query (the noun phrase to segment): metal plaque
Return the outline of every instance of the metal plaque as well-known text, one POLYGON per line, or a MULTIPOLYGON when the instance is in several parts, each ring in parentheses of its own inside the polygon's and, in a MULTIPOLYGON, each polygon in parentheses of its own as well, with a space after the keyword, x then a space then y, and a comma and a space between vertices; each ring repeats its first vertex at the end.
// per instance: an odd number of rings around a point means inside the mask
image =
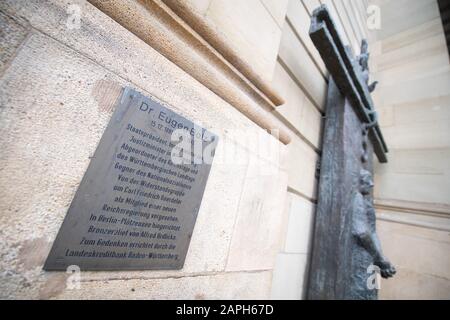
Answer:
POLYGON ((131 89, 125 88, 73 200, 44 266, 44 270, 65 270, 73 264, 83 270, 145 270, 182 269, 209 173, 218 137, 169 109, 131 89))

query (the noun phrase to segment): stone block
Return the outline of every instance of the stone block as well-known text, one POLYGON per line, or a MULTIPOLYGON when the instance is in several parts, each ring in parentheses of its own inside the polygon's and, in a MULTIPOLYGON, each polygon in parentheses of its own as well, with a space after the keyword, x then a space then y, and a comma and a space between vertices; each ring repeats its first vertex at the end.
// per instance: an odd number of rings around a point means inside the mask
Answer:
POLYGON ((418 26, 429 21, 439 17, 439 10, 437 1, 431 0, 399 0, 395 1, 390 1, 384 2, 381 6, 381 10, 383 13, 383 28, 377 32, 377 37, 379 40, 383 40, 414 27, 418 26))
MULTIPOLYGON (((391 259, 393 264, 401 268, 407 269, 415 272, 449 280, 450 278, 450 257, 447 252, 450 252, 450 237, 447 231, 440 230, 391 222, 389 221, 377 220, 377 228, 384 252, 391 259)), ((402 215, 407 216, 407 211, 402 215)))
POLYGON ((288 146, 288 155, 285 160, 289 179, 288 182, 289 187, 312 199, 316 199, 317 180, 315 176, 315 172, 316 164, 319 159, 318 155, 312 148, 299 138, 295 138, 288 146))
POLYGON ((281 40, 279 55, 283 63, 287 66, 291 73, 296 79, 301 86, 307 93, 318 108, 322 110, 325 106, 327 88, 327 84, 323 76, 306 49, 296 36, 291 27, 287 24, 284 28, 281 40))
POLYGON ((0 12, 0 75, 4 70, 8 64, 14 56, 17 50, 23 42, 28 34, 28 29, 18 23, 9 17, 0 12))
POLYGON ((277 23, 280 28, 282 28, 285 19, 287 8, 287 7, 289 0, 261 0, 263 4, 274 19, 277 23))
POLYGON ((264 6, 259 0, 249 0, 245 1, 233 0, 221 1, 223 0, 211 0, 208 10, 206 15, 225 36, 230 46, 235 49, 242 59, 254 68, 258 75, 267 81, 271 79, 275 65, 281 34, 281 29, 264 6))
POLYGON ((314 226, 314 221, 315 205, 309 201, 293 193, 288 193, 289 202, 288 206, 289 218, 287 228, 286 238, 284 248, 284 252, 289 253, 300 253, 305 254, 310 252, 312 237, 314 226))
POLYGON ((280 300, 300 300, 304 298, 306 281, 307 281, 307 255, 303 254, 294 254, 280 253, 277 257, 275 268, 273 272, 272 288, 271 293, 271 299, 280 300))
POLYGON ((166 300, 166 299, 183 300, 227 299, 229 300, 240 299, 244 300, 249 299, 260 299, 262 300, 270 298, 270 283, 272 276, 272 272, 264 271, 266 272, 236 273, 206 274, 193 277, 174 277, 151 279, 143 277, 130 277, 129 279, 111 278, 98 281, 91 281, 82 276, 81 281, 81 288, 70 290, 63 288, 51 297, 55 299, 121 299, 166 300))
POLYGON ((312 144, 317 148, 319 148, 322 118, 320 113, 305 94, 280 63, 277 64, 274 75, 273 84, 277 91, 281 93, 285 99, 286 103, 278 107, 273 112, 279 114, 294 127, 303 136, 312 144))
POLYGON ((287 186, 287 174, 275 167, 272 174, 267 174, 259 172, 259 165, 266 166, 260 163, 261 159, 252 156, 246 177, 243 188, 231 243, 226 270, 229 271, 252 270, 265 270, 273 268, 277 252, 279 252, 284 236, 282 232, 283 228, 286 223, 286 218, 284 208, 287 186))
POLYGON ((382 279, 379 294, 379 300, 448 300, 450 297, 450 280, 438 277, 437 277, 421 272, 417 272, 403 268, 398 268, 395 277, 387 280, 382 279))
POLYGON ((288 8, 287 17, 289 21, 292 25, 296 33, 300 38, 301 42, 305 45, 309 53, 314 59, 315 64, 318 66, 320 71, 325 78, 327 75, 327 71, 324 63, 313 43, 309 35, 310 23, 310 15, 307 10, 305 6, 302 5, 301 1, 290 1, 288 8))

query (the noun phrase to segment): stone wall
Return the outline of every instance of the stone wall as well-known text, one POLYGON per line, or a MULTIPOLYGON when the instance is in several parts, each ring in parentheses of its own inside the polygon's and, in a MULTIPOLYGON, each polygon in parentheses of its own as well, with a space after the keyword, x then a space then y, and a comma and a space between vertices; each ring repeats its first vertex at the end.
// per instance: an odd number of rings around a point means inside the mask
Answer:
POLYGON ((327 88, 327 72, 308 35, 310 15, 316 6, 327 4, 335 18, 344 41, 357 52, 362 38, 370 36, 365 24, 367 0, 189 0, 109 1, 104 5, 123 6, 117 17, 140 16, 134 21, 116 20, 93 5, 99 1, 32 0, 28 1, 5 0, 0 2, 0 147, 0 213, 0 298, 117 298, 260 299, 271 298, 298 299, 304 296, 316 199, 315 167, 320 156, 322 127, 327 88), (205 192, 184 268, 178 271, 81 272, 81 289, 67 289, 68 274, 61 272, 43 272, 42 266, 79 184, 112 113, 115 100, 123 86, 130 86, 219 135, 220 141, 205 192), (171 9, 175 5, 185 5, 194 10, 196 21, 178 17, 171 9), (290 138, 289 145, 266 133, 267 124, 273 124, 290 138), (70 4, 79 7, 81 14, 80 27, 70 27, 70 4), (145 3, 169 13, 171 24, 165 24, 145 3), (146 31, 146 17, 154 17, 150 27, 163 38, 146 31), (277 152, 261 152, 260 146, 274 146, 277 152), (259 144, 248 143, 246 136, 258 136, 259 144), (173 50, 171 44, 186 44, 183 50, 173 50), (142 26, 143 30, 131 30, 132 24, 142 26))
MULTIPOLYGON (((0 202, 1 248, 0 298, 99 298, 103 299, 120 298, 177 298, 200 299, 269 298, 275 254, 279 251, 282 229, 286 219, 284 211, 287 175, 278 158, 286 147, 248 118, 136 36, 86 1, 13 1, 0 2, 1 41, 0 100, 1 110, 0 202), (222 139, 209 178, 184 268, 179 271, 82 272, 80 289, 68 290, 66 283, 69 275, 63 272, 43 272, 42 266, 97 144, 111 116, 115 99, 123 86, 130 86, 168 106, 188 118, 207 127, 222 139), (280 148, 280 152, 261 154, 254 144, 246 143, 238 133, 260 137, 262 146, 274 145, 280 148), (80 28, 67 28, 69 3, 81 9, 80 28), (243 160, 237 163, 226 159, 224 145, 234 150, 243 160)), ((196 52, 184 52, 186 59, 196 52)))
POLYGON ((322 130, 328 83, 328 73, 309 36, 310 18, 313 10, 322 4, 326 4, 332 14, 344 42, 352 47, 355 52, 359 53, 361 39, 369 37, 365 22, 367 2, 358 0, 351 1, 315 0, 289 0, 272 84, 287 102, 272 112, 293 131, 292 141, 288 146, 287 168, 289 176, 286 210, 289 217, 283 246, 278 255, 273 278, 272 299, 301 299, 305 297, 305 289, 308 272, 315 272, 308 267, 311 250, 311 240, 317 194, 316 164, 320 159, 322 130))
POLYGON ((448 53, 437 1, 433 0, 388 0, 373 2, 381 7, 382 28, 376 33, 377 41, 374 45, 372 62, 374 77, 381 82, 373 97, 380 115, 380 123, 390 150, 388 164, 376 166, 375 193, 379 232, 386 253, 397 267, 399 273, 392 279, 381 283, 381 299, 450 299, 450 291, 450 128, 449 124, 450 106, 450 67, 448 53))

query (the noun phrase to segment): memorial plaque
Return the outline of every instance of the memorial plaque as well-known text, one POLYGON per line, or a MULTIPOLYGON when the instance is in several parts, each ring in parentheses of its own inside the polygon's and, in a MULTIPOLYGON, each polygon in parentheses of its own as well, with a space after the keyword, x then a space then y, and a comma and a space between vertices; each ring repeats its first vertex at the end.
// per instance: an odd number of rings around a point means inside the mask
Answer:
POLYGON ((68 266, 76 265, 82 270, 143 270, 182 269, 208 177, 218 137, 158 103, 127 87, 122 93, 115 110, 78 189, 60 229, 44 267, 45 270, 66 270, 68 266))

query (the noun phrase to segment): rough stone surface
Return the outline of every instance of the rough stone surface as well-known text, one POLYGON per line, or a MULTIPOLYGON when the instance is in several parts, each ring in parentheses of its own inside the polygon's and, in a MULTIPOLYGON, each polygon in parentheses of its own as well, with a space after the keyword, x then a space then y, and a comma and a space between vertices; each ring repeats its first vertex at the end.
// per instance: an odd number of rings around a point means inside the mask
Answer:
POLYGON ((384 112, 380 116, 380 125, 391 148, 389 164, 382 166, 375 163, 375 199, 379 215, 378 228, 384 248, 398 268, 397 276, 389 281, 381 281, 380 299, 450 299, 450 252, 449 248, 450 234, 450 161, 450 62, 437 1, 427 0, 389 0, 375 2, 381 9, 385 18, 382 29, 376 33, 377 42, 370 46, 379 50, 371 59, 380 86, 374 97, 378 108, 384 112))
MULTIPOLYGON (((252 207, 240 205, 241 191, 248 178, 248 162, 237 163, 225 161, 225 150, 218 149, 208 182, 184 269, 179 271, 95 272, 83 272, 81 277, 87 281, 76 294, 67 290, 68 273, 42 271, 42 265, 112 112, 114 97, 122 86, 130 86, 146 95, 151 96, 189 119, 206 127, 236 148, 245 160, 258 154, 258 145, 239 145, 243 132, 262 137, 262 144, 281 144, 228 104, 134 36, 86 2, 75 1, 82 9, 83 17, 80 29, 70 30, 65 28, 67 2, 21 2, 5 1, 0 4, 0 11, 25 19, 34 27, 33 32, 21 46, 0 79, 0 102, 1 108, 0 145, 3 151, 0 155, 0 205, 2 229, 0 233, 0 298, 52 298, 56 297, 113 298, 111 292, 117 292, 117 298, 132 298, 134 287, 140 298, 266 298, 270 293, 271 270, 255 273, 244 271, 239 273, 224 272, 234 231, 233 226, 238 214, 247 214, 252 207)), ((269 154, 262 156, 277 173, 281 166, 275 155, 269 154)), ((274 197, 284 197, 285 184, 274 185, 274 197)), ((280 240, 274 236, 266 243, 269 248, 280 240)))
POLYGON ((28 32, 27 28, 19 24, 9 17, 4 14, 0 12, 0 76, 8 64, 14 56, 18 48, 27 36, 28 32))
POLYGON ((284 251, 288 253, 301 253, 305 254, 310 252, 314 220, 315 205, 309 201, 295 194, 290 193, 288 194, 289 204, 289 219, 284 247, 284 251))
POLYGON ((90 299, 94 298, 109 299, 180 299, 184 300, 225 299, 231 300, 236 299, 268 299, 270 296, 270 284, 272 276, 271 272, 266 271, 264 272, 254 272, 211 274, 206 274, 183 277, 173 277, 153 279, 140 278, 120 279, 107 279, 99 281, 81 280, 81 286, 80 290, 75 289, 71 290, 65 290, 54 297, 57 299, 90 299))

